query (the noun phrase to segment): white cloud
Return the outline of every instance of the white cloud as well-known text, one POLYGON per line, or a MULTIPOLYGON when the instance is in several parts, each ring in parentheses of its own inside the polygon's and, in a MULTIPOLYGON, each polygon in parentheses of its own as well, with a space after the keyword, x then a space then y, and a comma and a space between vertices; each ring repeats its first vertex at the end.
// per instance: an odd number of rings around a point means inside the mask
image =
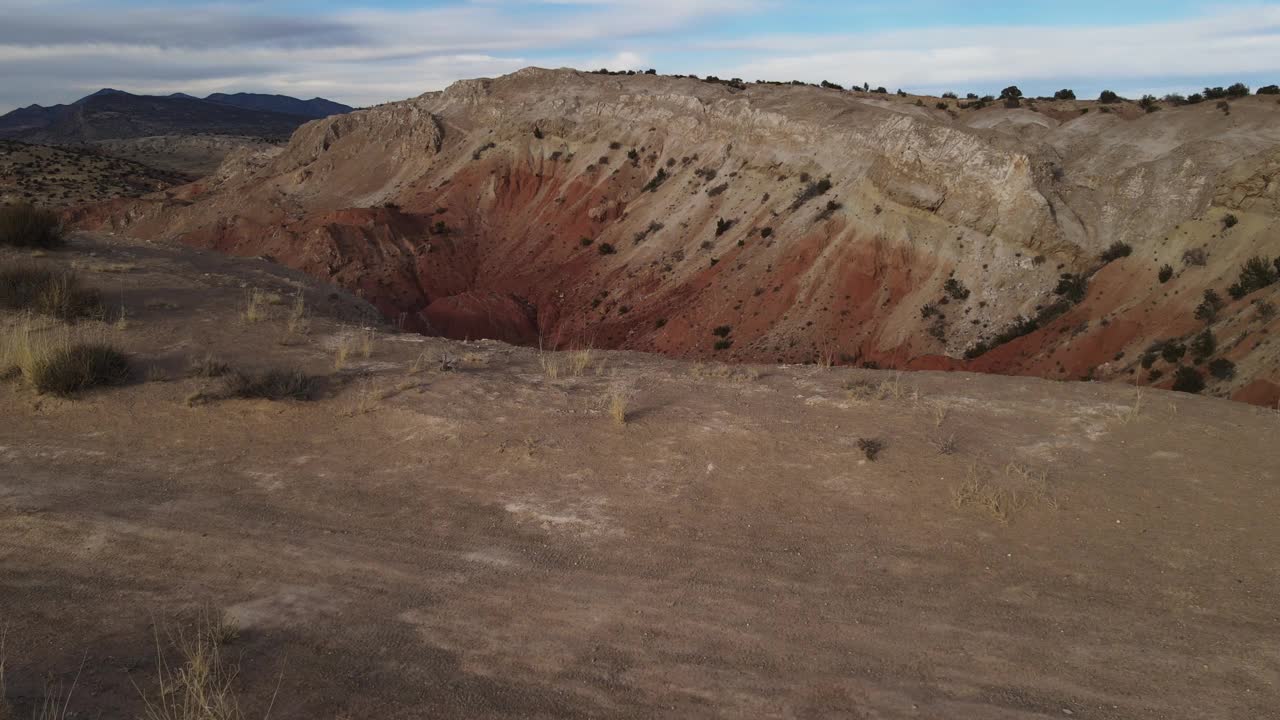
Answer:
POLYGON ((715 41, 704 33, 710 25, 776 6, 776 0, 471 0, 445 6, 400 11, 362 9, 294 16, 272 11, 272 3, 227 0, 212 6, 108 8, 99 0, 1 0, 6 6, 0 29, 0 62, 7 76, 0 88, 0 112, 32 102, 65 102, 104 85, 139 92, 263 91, 325 96, 360 105, 417 95, 461 78, 501 74, 529 65, 622 69, 659 68, 662 72, 712 74, 753 79, 861 82, 919 90, 997 89, 1008 82, 1115 85, 1115 89, 1185 88, 1186 79, 1222 82, 1280 70, 1280 6, 1273 4, 1215 10, 1212 14, 1181 22, 1085 27, 965 27, 873 33, 834 33, 815 22, 815 33, 760 33, 715 41))

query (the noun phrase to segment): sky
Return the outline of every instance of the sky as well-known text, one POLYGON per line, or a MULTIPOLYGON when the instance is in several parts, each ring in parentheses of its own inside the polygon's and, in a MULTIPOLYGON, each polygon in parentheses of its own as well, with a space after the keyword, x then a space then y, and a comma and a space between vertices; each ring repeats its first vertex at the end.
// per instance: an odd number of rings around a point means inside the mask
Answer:
POLYGON ((358 106, 415 96, 458 79, 501 75, 527 66, 656 70, 660 73, 873 85, 922 93, 961 92, 994 93, 1013 83, 1032 96, 1072 87, 1082 98, 1110 88, 1127 96, 1193 91, 1207 85, 1280 83, 1280 2, 1202 2, 1190 0, 649 0, 365 0, 218 0, 0 0, 0 113, 24 105, 69 102, 105 86, 145 94, 236 92, 270 92, 306 98, 320 96, 358 106))

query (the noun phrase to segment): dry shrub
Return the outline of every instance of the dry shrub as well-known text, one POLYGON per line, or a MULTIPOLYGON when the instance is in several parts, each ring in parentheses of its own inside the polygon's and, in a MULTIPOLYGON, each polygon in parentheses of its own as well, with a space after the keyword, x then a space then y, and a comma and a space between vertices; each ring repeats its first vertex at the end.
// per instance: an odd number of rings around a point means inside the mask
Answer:
POLYGON ((59 215, 55 211, 39 209, 27 204, 0 206, 0 246, 4 245, 17 247, 50 249, 62 246, 65 242, 66 231, 59 215))
POLYGON ((82 287, 75 273, 69 270, 55 270, 33 264, 6 267, 0 270, 0 308, 30 312, 51 316, 70 321, 83 318, 101 318, 105 314, 100 295, 96 291, 82 287))
POLYGON ((223 377, 230 372, 230 368, 229 364, 210 354, 203 355, 203 357, 193 360, 189 366, 188 375, 192 377, 209 378, 223 377))
POLYGON ((884 442, 878 439, 872 438, 860 438, 857 442, 858 448, 863 452, 865 457, 868 461, 875 462, 885 446, 884 442))
POLYGON ((319 384, 319 379, 307 375, 298 369, 272 369, 256 373, 236 371, 227 377, 225 388, 226 397, 249 399, 264 399, 273 401, 288 400, 308 401, 313 399, 319 384))

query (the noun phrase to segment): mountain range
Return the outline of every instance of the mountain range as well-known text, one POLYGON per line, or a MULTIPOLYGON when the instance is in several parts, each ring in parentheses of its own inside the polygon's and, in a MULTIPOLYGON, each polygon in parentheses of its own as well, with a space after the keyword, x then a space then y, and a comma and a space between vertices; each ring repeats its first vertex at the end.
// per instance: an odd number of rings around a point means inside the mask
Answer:
POLYGON ((72 103, 49 106, 31 105, 0 116, 0 137, 38 143, 67 144, 168 135, 214 134, 284 140, 303 122, 351 111, 351 107, 321 98, 302 100, 286 96, 243 93, 229 94, 217 93, 202 99, 182 93, 165 96, 137 95, 107 87, 72 103))

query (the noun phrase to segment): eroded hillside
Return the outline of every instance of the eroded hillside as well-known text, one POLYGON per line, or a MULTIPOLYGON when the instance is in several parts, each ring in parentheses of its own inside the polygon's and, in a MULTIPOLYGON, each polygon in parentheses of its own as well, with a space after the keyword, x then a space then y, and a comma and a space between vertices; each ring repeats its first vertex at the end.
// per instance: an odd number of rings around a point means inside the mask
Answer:
POLYGON ((1276 267, 1236 298, 1227 292, 1249 258, 1279 256, 1280 105, 1262 96, 1146 112, 1131 102, 1108 106, 1068 101, 964 109, 958 101, 752 84, 743 89, 686 78, 599 75, 531 69, 500 78, 459 82, 441 92, 306 124, 285 148, 239 154, 206 180, 147 199, 90 211, 84 223, 246 255, 264 255, 355 290, 404 327, 459 338, 487 337, 561 347, 586 344, 728 360, 825 361, 919 368, 958 368, 1059 378, 1114 378, 1166 386, 1198 377, 1211 393, 1273 405, 1280 397, 1276 267), (1205 289, 1215 289, 1222 301, 1196 318, 1205 289))

